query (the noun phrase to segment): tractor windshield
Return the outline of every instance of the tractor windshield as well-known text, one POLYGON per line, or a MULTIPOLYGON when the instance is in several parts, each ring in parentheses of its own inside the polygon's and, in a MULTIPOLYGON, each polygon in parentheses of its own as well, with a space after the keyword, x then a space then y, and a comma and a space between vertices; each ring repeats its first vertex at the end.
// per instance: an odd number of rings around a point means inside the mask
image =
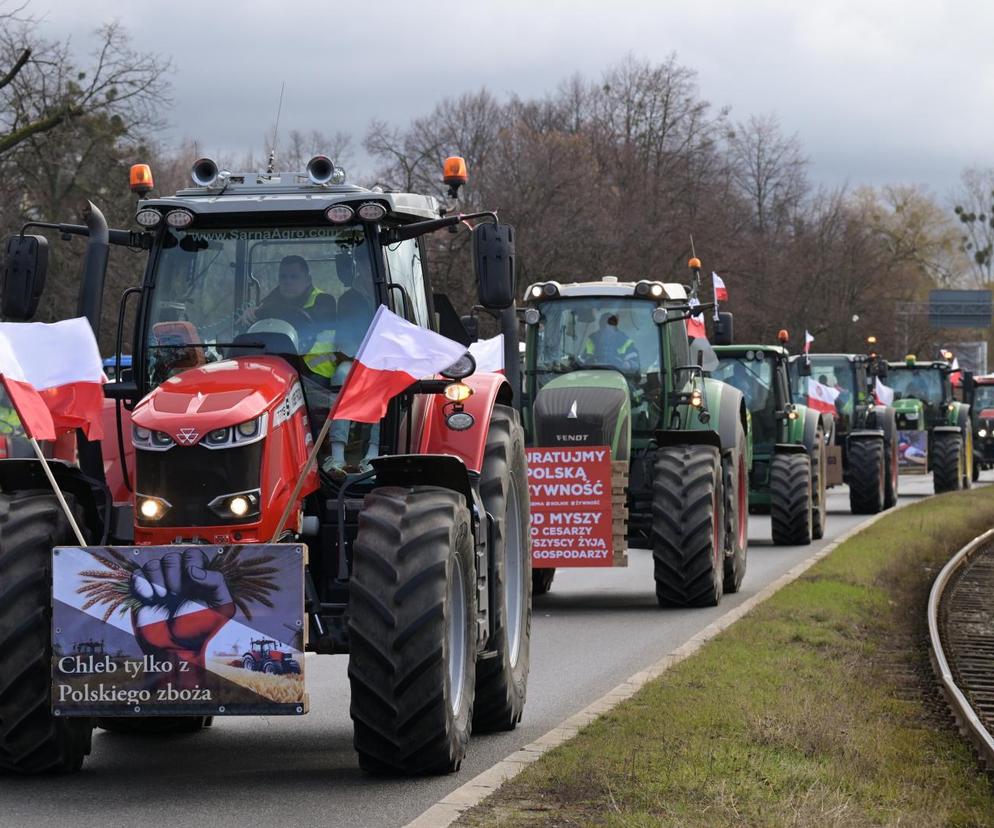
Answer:
POLYGON ((711 373, 712 377, 731 385, 743 393, 747 406, 752 414, 753 434, 754 445, 771 444, 776 440, 775 429, 776 396, 774 384, 775 361, 772 355, 768 355, 759 350, 751 350, 735 357, 719 354, 720 367, 711 373))
POLYGON ((975 391, 972 406, 973 416, 975 420, 982 417, 986 419, 990 418, 994 418, 994 385, 977 385, 975 391))
POLYGON ((945 397, 942 371, 936 368, 928 367, 919 368, 898 367, 890 370, 887 381, 895 393, 895 399, 904 399, 913 398, 919 400, 927 405, 934 406, 942 403, 945 397))
POLYGON ((653 302, 611 297, 564 298, 539 305, 541 315, 536 337, 534 369, 540 387, 554 375, 582 368, 610 368, 622 372, 632 385, 644 391, 648 376, 654 375, 657 391, 660 366, 660 327, 652 321, 653 302))
POLYGON ((237 355, 239 348, 251 345, 254 333, 270 352, 301 357, 319 374, 320 353, 353 356, 372 318, 375 304, 369 245, 361 227, 289 227, 221 228, 190 230, 168 229, 155 266, 148 329, 148 380, 153 387, 181 370, 237 355))

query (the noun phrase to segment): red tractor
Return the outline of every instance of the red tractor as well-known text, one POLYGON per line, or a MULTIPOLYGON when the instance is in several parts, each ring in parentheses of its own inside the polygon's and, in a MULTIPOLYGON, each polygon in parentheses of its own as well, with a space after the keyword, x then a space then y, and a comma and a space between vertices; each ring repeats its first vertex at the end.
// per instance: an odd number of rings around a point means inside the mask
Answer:
MULTIPOLYGON (((8 322, 32 320, 44 288, 47 238, 25 233, 33 226, 88 240, 78 309, 98 336, 109 247, 147 254, 143 275, 119 298, 115 379, 104 386, 113 426, 99 443, 78 436, 78 462, 48 464, 91 543, 127 556, 151 545, 186 561, 192 550, 281 543, 304 549, 301 648, 319 654, 348 654, 355 747, 362 767, 373 772, 416 774, 453 772, 466 754, 470 732, 511 730, 522 717, 528 675, 532 580, 524 438, 514 399, 518 345, 515 309, 513 231, 491 213, 457 214, 429 196, 347 185, 341 169, 319 155, 300 173, 232 173, 203 158, 193 168, 193 188, 137 202, 137 230, 110 230, 100 210, 89 203, 82 225, 33 222, 8 241, 1 310, 8 322), (425 261, 425 235, 472 222, 473 255, 481 305, 499 313, 508 351, 509 376, 476 373, 468 356, 438 377, 417 381, 391 400, 386 416, 376 424, 333 422, 326 457, 304 472, 317 433, 377 306, 385 305, 408 321, 469 344, 448 298, 431 293, 425 261), (304 302, 278 302, 285 281, 305 283, 304 302), (126 340, 133 360, 130 371, 120 366, 126 340)), ((89 752, 93 725, 162 732, 147 708, 58 715, 52 700, 52 547, 75 545, 73 533, 36 459, 0 461, 0 677, 0 770, 33 773, 77 770, 89 752)), ((466 178, 462 159, 448 159, 445 180, 453 197, 466 178)), ((152 177, 145 165, 135 165, 131 187, 147 197, 152 177)), ((278 662, 264 640, 252 654, 253 669, 278 662)), ((185 730, 194 718, 175 706, 159 712, 185 730)))
POLYGON ((300 664, 292 657, 292 653, 285 652, 278 649, 279 642, 271 639, 252 639, 250 643, 251 650, 242 656, 242 666, 247 670, 276 675, 301 673, 300 664))

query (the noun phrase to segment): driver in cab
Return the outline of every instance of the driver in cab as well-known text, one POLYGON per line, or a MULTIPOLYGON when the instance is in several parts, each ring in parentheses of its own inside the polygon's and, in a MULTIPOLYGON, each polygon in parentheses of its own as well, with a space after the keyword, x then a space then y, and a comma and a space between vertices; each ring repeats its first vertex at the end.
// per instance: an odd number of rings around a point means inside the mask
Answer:
POLYGON ((626 372, 639 371, 639 357, 634 341, 618 328, 619 321, 617 315, 612 313, 606 313, 601 316, 598 330, 588 336, 583 346, 582 362, 589 365, 609 365, 626 372))

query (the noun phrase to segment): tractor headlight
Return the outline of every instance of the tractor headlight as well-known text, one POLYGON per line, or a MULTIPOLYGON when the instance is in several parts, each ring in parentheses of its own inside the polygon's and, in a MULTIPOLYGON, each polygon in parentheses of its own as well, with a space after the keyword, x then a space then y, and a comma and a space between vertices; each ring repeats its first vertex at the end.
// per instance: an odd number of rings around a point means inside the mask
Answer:
POLYGON ((163 451, 173 447, 175 443, 171 436, 164 432, 147 429, 137 425, 133 425, 132 432, 132 442, 135 447, 147 450, 159 451, 163 451))
POLYGON ((234 426, 215 429, 208 433, 201 444, 210 449, 219 449, 248 444, 258 441, 265 436, 269 416, 265 413, 257 417, 234 426))
POLYGON ((247 519, 256 517, 260 514, 261 489, 255 489, 247 491, 217 496, 208 503, 208 507, 221 518, 228 519, 247 519))
POLYGON ((162 518, 171 506, 169 502, 161 498, 136 493, 136 502, 140 518, 144 522, 154 522, 162 518))
POLYGON ((461 382, 455 382, 446 386, 443 393, 446 399, 455 403, 461 403, 465 401, 472 395, 473 391, 471 387, 461 382))
POLYGON ((982 438, 984 438, 988 436, 988 431, 984 428, 980 428, 978 431, 978 436, 982 438))

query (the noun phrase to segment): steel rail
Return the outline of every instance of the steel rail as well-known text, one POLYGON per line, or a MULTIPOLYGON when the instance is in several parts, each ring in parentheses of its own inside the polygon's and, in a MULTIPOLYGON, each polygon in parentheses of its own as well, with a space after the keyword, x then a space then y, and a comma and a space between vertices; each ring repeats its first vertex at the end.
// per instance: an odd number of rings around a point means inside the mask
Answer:
POLYGON ((927 609, 931 661, 961 733, 969 738, 974 745, 982 762, 989 771, 994 771, 994 736, 987 729, 956 682, 945 653, 940 635, 939 612, 945 589, 962 567, 971 560, 972 556, 994 538, 994 528, 971 541, 954 555, 939 573, 931 589, 927 609))

